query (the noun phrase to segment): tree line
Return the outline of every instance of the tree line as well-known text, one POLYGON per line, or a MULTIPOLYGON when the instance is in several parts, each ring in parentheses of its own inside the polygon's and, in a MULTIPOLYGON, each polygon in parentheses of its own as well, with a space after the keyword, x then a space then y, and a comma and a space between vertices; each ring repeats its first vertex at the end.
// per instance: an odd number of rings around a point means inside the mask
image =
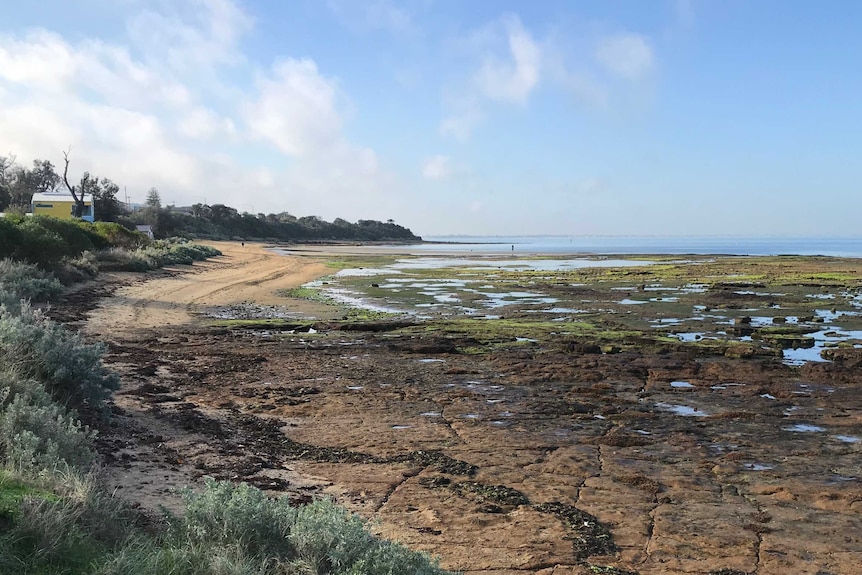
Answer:
POLYGON ((28 211, 33 195, 58 191, 64 185, 75 197, 92 196, 96 221, 118 222, 132 230, 137 225, 151 225, 156 238, 179 236, 213 239, 250 239, 292 241, 418 241, 422 239, 393 221, 362 220, 352 223, 340 218, 328 222, 317 216, 297 217, 287 212, 250 214, 222 204, 211 205, 199 203, 187 207, 163 206, 158 189, 150 188, 143 208, 130 210, 117 197, 121 187, 109 178, 100 178, 85 170, 77 183, 71 184, 66 177, 68 170, 68 153, 65 153, 66 164, 64 172, 61 176, 49 160, 34 160, 31 167, 18 164, 14 155, 0 156, 0 211, 23 213, 28 211))

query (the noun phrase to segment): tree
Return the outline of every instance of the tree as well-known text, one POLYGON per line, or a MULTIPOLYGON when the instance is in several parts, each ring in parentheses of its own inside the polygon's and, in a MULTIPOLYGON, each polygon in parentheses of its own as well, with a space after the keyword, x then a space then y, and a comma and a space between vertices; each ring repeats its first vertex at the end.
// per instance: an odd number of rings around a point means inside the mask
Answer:
POLYGON ((205 204, 198 203, 191 205, 191 216, 198 218, 207 218, 211 217, 212 212, 209 206, 205 204))
POLYGON ((33 160, 32 181, 34 188, 34 192, 39 193, 47 193, 55 191, 59 184, 60 178, 55 169, 54 165, 49 160, 33 160))
MULTIPOLYGON (((65 163, 63 177, 63 181, 71 194, 75 203, 72 215, 76 218, 81 218, 85 210, 83 192, 79 196, 74 187, 70 185, 68 178, 69 158, 70 149, 63 153, 65 163)), ((89 174, 85 172, 85 176, 89 179, 89 174)))
POLYGON ((155 187, 151 187, 147 194, 145 205, 152 208, 160 208, 162 207, 160 195, 158 191, 155 187))
POLYGON ((0 156, 0 211, 4 210, 11 204, 11 195, 10 190, 12 179, 13 169, 15 165, 15 157, 11 154, 8 156, 0 156))
POLYGON ((16 165, 14 156, 10 156, 0 159, 0 172, 4 172, 0 176, 0 201, 5 201, 6 206, 15 206, 23 208, 28 207, 34 194, 55 191, 59 178, 52 163, 46 160, 34 160, 32 169, 16 165))
POLYGON ((96 220, 114 222, 117 218, 125 213, 124 205, 115 197, 119 191, 119 186, 108 178, 104 178, 93 187, 93 203, 96 220))

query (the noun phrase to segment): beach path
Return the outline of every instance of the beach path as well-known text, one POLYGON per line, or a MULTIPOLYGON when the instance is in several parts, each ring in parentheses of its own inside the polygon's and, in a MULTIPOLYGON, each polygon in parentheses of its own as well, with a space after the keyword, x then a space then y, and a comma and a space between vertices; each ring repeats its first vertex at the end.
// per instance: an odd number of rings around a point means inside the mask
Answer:
MULTIPOLYGON (((220 250, 223 255, 191 266, 184 266, 180 273, 174 271, 156 272, 119 289, 90 313, 85 330, 91 334, 115 334, 131 330, 183 325, 196 321, 192 313, 208 306, 220 306, 246 302, 261 305, 284 305, 286 300, 277 295, 278 290, 296 287, 331 272, 322 262, 308 258, 281 255, 266 249, 265 244, 230 242, 201 242, 220 250)), ((303 305, 295 300, 292 305, 303 305)))

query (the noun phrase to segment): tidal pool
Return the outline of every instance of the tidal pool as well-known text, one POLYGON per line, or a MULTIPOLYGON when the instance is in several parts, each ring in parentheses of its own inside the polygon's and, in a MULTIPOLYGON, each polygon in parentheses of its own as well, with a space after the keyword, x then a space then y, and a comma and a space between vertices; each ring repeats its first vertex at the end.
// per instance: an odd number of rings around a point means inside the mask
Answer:
POLYGON ((453 267, 462 267, 479 269, 486 268, 497 268, 515 271, 521 270, 542 271, 561 271, 588 268, 603 267, 636 267, 652 265, 656 262, 643 260, 607 259, 588 259, 584 258, 572 259, 495 259, 473 258, 420 257, 400 260, 385 268, 398 270, 437 269, 453 267))
POLYGON ((685 381, 674 381, 670 383, 671 387, 676 388, 692 388, 695 386, 690 383, 685 381))
POLYGON ((783 428, 786 431, 801 433, 817 433, 825 431, 825 428, 819 426, 808 424, 796 424, 791 426, 783 428))
POLYGON ((657 403, 655 404, 660 410, 673 413, 677 415, 692 417, 707 417, 709 414, 702 411, 697 408, 677 404, 657 403))

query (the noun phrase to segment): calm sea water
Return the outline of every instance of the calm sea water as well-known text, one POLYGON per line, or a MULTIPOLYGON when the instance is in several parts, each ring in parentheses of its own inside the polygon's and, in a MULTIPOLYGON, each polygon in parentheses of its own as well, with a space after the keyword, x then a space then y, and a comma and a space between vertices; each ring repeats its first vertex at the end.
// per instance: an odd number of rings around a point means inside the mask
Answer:
POLYGON ((740 255, 817 255, 862 258, 862 237, 852 238, 809 238, 775 237, 742 238, 736 237, 686 237, 580 236, 565 237, 557 236, 530 236, 524 237, 488 236, 437 236, 422 238, 427 242, 444 242, 411 246, 411 250, 441 252, 450 251, 455 252, 474 251, 488 253, 543 254, 572 254, 579 253, 602 254, 714 254, 740 255))

